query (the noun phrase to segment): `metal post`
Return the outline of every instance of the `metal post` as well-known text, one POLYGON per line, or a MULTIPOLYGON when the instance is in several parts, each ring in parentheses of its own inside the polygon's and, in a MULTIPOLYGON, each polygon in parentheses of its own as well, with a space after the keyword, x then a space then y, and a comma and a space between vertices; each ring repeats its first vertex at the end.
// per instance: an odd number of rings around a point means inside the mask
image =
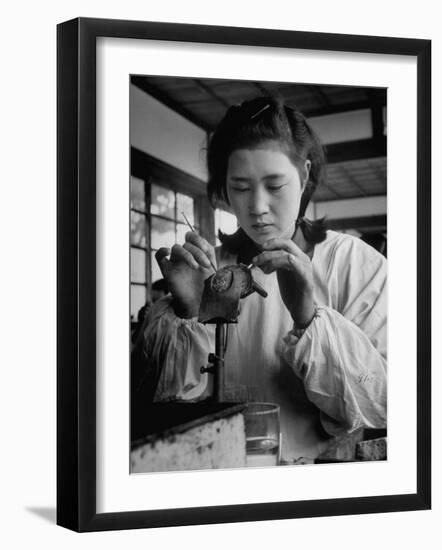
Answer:
POLYGON ((223 402, 224 398, 224 351, 225 329, 224 323, 220 322, 216 322, 215 345, 214 374, 214 397, 217 402, 223 402))

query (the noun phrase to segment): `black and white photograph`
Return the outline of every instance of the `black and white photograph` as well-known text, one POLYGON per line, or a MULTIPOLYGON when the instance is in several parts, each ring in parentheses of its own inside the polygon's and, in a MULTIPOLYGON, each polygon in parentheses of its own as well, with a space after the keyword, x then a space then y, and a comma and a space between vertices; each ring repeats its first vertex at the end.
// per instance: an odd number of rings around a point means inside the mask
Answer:
POLYGON ((57 295, 57 524, 78 531, 97 531, 423 510, 431 507, 430 290, 430 41, 411 39, 161 23, 157 22, 79 18, 58 25, 57 132, 58 188, 57 295))
POLYGON ((442 155, 442 40, 438 3, 429 0, 399 5, 376 0, 360 6, 349 0, 300 2, 243 0, 150 2, 89 0, 25 2, 5 4, 2 34, 2 239, 2 443, 2 547, 10 550, 44 545, 45 550, 138 547, 185 550, 268 549, 283 545, 312 549, 433 548, 440 537, 442 517, 442 401, 438 391, 442 386, 442 288, 442 215, 442 155))
POLYGON ((130 474, 175 471, 309 465, 387 460, 387 244, 387 88, 328 85, 317 83, 234 80, 132 74, 130 78, 130 321, 131 356, 130 365, 130 474))

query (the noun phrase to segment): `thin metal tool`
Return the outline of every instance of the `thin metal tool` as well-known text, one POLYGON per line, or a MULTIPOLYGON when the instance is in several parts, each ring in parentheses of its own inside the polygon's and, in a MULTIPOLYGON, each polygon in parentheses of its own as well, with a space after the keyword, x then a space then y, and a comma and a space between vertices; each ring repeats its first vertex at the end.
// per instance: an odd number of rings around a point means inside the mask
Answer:
MULTIPOLYGON (((193 233, 197 234, 197 232, 193 226, 191 224, 184 213, 185 212, 181 212, 187 224, 193 233)), ((216 273, 217 270, 213 263, 211 259, 207 256, 211 266, 216 273)))

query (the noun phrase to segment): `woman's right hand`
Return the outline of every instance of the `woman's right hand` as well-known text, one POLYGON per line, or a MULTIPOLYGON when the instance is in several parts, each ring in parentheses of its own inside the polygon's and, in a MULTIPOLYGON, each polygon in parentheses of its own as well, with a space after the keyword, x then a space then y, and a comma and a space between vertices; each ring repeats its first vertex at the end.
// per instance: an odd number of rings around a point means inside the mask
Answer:
POLYGON ((199 308, 204 286, 204 280, 214 272, 210 260, 216 267, 216 259, 214 249, 205 239, 193 232, 187 232, 185 236, 185 244, 181 246, 176 244, 170 249, 162 248, 157 251, 155 256, 170 291, 174 299, 173 306, 177 315, 182 318, 190 318, 198 316, 199 308))

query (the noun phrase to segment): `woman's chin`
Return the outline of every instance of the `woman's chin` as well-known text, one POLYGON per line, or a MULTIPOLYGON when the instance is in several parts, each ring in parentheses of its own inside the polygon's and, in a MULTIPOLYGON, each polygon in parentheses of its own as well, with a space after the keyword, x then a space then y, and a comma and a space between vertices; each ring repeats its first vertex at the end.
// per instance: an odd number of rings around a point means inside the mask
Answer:
POLYGON ((247 232, 248 236, 254 241, 254 243, 260 247, 266 242, 271 239, 279 237, 280 231, 276 230, 258 231, 251 230, 247 232))
POLYGON ((268 239, 262 238, 252 238, 253 241, 257 247, 261 250, 262 250, 263 244, 268 240, 270 239, 266 238, 268 239))
POLYGON ((251 239, 259 246, 263 245, 266 242, 271 239, 277 238, 282 239, 292 239, 295 228, 295 224, 293 224, 284 230, 276 227, 269 227, 263 230, 257 231, 252 228, 246 232, 251 239))

